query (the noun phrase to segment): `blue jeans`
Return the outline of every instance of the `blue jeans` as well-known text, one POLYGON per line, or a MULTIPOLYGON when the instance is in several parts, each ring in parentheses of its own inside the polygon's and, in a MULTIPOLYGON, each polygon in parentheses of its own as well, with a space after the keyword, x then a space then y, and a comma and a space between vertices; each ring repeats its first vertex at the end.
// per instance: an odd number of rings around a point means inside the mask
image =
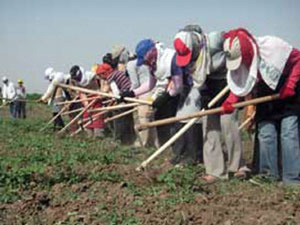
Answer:
POLYGON ((16 103, 14 102, 10 102, 12 103, 9 103, 10 112, 11 118, 16 118, 16 103))
POLYGON ((276 179, 280 178, 278 166, 278 154, 279 146, 278 142, 280 137, 281 148, 282 156, 282 179, 284 183, 300 183, 300 145, 299 138, 300 140, 299 131, 299 116, 288 116, 277 122, 263 121, 258 124, 258 134, 260 157, 259 169, 260 173, 267 173, 276 179))

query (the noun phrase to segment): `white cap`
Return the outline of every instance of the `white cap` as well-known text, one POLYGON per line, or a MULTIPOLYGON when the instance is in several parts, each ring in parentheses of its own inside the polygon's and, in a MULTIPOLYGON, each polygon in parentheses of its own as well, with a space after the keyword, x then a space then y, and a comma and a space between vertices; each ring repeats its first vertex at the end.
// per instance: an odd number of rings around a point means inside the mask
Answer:
POLYGON ((226 66, 228 70, 236 70, 240 67, 242 60, 241 48, 239 39, 237 38, 239 37, 235 37, 232 42, 230 47, 230 38, 227 38, 224 43, 224 50, 226 54, 226 66))
POLYGON ((4 82, 8 81, 8 79, 5 75, 2 79, 3 83, 4 82))
POLYGON ((52 67, 48 67, 45 71, 45 79, 50 80, 51 80, 52 74, 54 73, 54 69, 52 67))
POLYGON ((177 53, 176 58, 176 64, 181 67, 186 66, 190 63, 192 56, 192 32, 181 31, 175 35, 174 42, 174 47, 177 53))

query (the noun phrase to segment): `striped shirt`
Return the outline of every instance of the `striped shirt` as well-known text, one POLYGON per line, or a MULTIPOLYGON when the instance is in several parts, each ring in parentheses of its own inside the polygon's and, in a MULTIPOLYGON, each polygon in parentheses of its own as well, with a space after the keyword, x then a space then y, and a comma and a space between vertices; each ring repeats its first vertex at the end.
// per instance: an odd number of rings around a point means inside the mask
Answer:
POLYGON ((126 89, 130 89, 131 87, 131 83, 129 77, 125 75, 125 72, 117 70, 115 70, 109 75, 107 79, 108 83, 111 83, 113 81, 115 82, 119 90, 122 92, 126 89))

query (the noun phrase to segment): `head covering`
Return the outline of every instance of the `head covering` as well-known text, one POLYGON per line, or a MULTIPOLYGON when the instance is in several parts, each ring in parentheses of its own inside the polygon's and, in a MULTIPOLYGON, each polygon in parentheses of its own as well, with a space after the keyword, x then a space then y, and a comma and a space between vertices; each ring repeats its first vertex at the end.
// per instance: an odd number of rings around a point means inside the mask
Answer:
POLYGON ((91 70, 95 75, 96 73, 96 71, 98 67, 98 64, 93 64, 91 68, 91 70))
POLYGON ((226 55, 226 67, 230 70, 237 70, 240 65, 242 61, 242 57, 240 43, 238 38, 236 37, 230 44, 230 40, 229 38, 225 40, 224 45, 224 51, 226 55), (230 46, 231 43, 231 47, 230 46))
POLYGON ((8 80, 8 79, 5 75, 2 79, 3 82, 7 82, 8 80))
POLYGON ((275 90, 278 85, 279 81, 281 77, 290 55, 293 49, 293 46, 281 39, 277 37, 271 36, 264 36, 256 38, 257 45, 259 46, 259 57, 260 55, 259 70, 261 76, 266 83, 271 89, 275 90))
POLYGON ((113 68, 108 64, 106 63, 102 63, 104 64, 99 65, 96 71, 96 74, 105 79, 113 72, 113 68))
POLYGON ((18 79, 17 82, 17 83, 21 84, 19 83, 23 83, 23 80, 22 79, 18 79))
POLYGON ((75 80, 79 86, 84 87, 85 87, 90 84, 95 75, 96 74, 92 71, 85 71, 83 67, 76 65, 75 65, 70 69, 70 73, 71 79, 75 80))
POLYGON ((80 82, 82 78, 83 72, 83 70, 77 65, 73 65, 75 66, 72 66, 69 73, 70 73, 71 79, 76 80, 74 81, 80 82))
POLYGON ((187 25, 182 29, 180 31, 195 32, 201 34, 203 33, 202 28, 198 25, 194 24, 191 24, 187 25))
POLYGON ((235 95, 240 96, 245 96, 249 94, 253 88, 255 84, 257 79, 258 63, 258 48, 255 40, 249 32, 244 29, 240 28, 238 29, 232 30, 224 34, 224 36, 226 39, 224 43, 224 50, 226 53, 226 65, 228 70, 227 75, 227 79, 228 85, 230 89, 235 95))
POLYGON ((116 45, 112 47, 112 53, 111 51, 112 56, 112 59, 114 59, 120 56, 125 49, 125 47, 121 45, 116 45))
POLYGON ((137 60, 137 66, 141 66, 143 64, 144 58, 144 57, 149 50, 154 47, 155 47, 155 44, 153 40, 149 39, 145 39, 141 41, 137 44, 136 48, 135 52, 136 50, 137 60))
MULTIPOLYGON (((241 63, 245 64, 248 69, 250 68, 252 60, 254 56, 252 42, 255 46, 257 45, 255 40, 252 36, 247 30, 240 28, 238 29, 232 30, 224 34, 224 38, 225 36, 226 40, 224 43, 224 52, 225 50, 227 56, 226 60, 226 64, 228 69, 233 70, 237 69, 240 65, 241 63)), ((258 47, 256 47, 257 52, 258 51, 258 47)))
POLYGON ((102 59, 103 63, 107 63, 108 64, 113 68, 115 68, 113 69, 117 68, 118 64, 118 58, 113 59, 112 56, 112 54, 110 53, 106 53, 108 54, 104 55, 102 59))
POLYGON ((177 65, 182 67, 187 65, 190 63, 192 56, 192 33, 190 32, 182 31, 178 33, 177 33, 174 39, 174 47, 177 53, 176 60, 177 65))
POLYGON ((45 71, 45 79, 51 81, 52 80, 54 75, 53 76, 54 72, 54 69, 52 67, 48 67, 45 71))

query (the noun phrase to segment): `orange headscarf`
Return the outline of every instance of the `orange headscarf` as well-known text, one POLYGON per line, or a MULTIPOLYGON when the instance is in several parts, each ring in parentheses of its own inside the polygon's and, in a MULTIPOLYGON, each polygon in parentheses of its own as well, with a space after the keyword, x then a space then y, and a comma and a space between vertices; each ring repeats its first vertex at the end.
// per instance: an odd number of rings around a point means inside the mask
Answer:
POLYGON ((106 78, 113 72, 113 68, 108 64, 106 63, 102 63, 104 64, 99 65, 96 71, 96 74, 102 78, 104 79, 108 79, 106 78))

